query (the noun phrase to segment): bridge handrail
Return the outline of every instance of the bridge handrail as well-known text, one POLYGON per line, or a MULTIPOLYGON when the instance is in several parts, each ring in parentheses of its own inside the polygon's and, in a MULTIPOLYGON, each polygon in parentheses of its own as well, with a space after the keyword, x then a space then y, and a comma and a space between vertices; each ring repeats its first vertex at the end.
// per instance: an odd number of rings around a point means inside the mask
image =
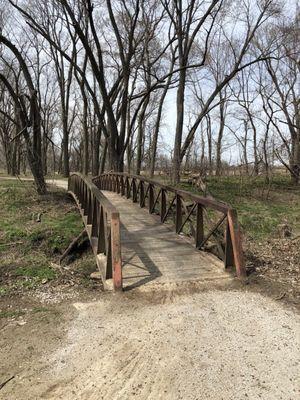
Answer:
POLYGON ((80 173, 72 173, 68 180, 68 193, 71 194, 77 204, 84 222, 91 244, 102 278, 104 284, 107 279, 113 279, 114 289, 122 289, 121 249, 120 230, 120 218, 118 210, 109 201, 92 181, 80 173))
POLYGON ((133 175, 127 173, 113 172, 108 172, 93 178, 92 180, 100 190, 108 190, 113 191, 132 199, 133 203, 139 201, 140 207, 145 207, 147 198, 149 213, 155 213, 155 207, 159 204, 158 214, 162 223, 166 221, 170 213, 174 207, 175 230, 178 234, 182 232, 184 227, 189 223, 192 231, 191 217, 195 214, 196 223, 196 228, 193 228, 193 234, 196 248, 203 249, 208 240, 215 235, 222 223, 227 219, 227 223, 224 235, 225 239, 225 251, 219 246, 224 262, 225 267, 234 266, 238 277, 244 277, 246 273, 243 255, 241 234, 236 211, 235 209, 223 202, 201 196, 157 182, 143 176, 133 175), (223 214, 207 235, 204 235, 204 209, 209 208, 223 214), (167 196, 171 192, 172 198, 168 205, 167 196), (184 201, 191 201, 193 204, 186 205, 184 201))
MULTIPOLYGON (((232 207, 225 203, 221 201, 217 201, 213 199, 197 195, 185 190, 175 188, 171 186, 163 184, 154 180, 152 180, 143 176, 125 173, 115 172, 110 172, 100 175, 101 176, 112 175, 133 178, 137 180, 141 180, 148 183, 166 190, 167 191, 173 192, 193 200, 205 206, 209 206, 209 207, 222 212, 226 212, 230 209, 232 209, 232 207)), ((92 179, 93 182, 97 181, 98 176, 92 179)))

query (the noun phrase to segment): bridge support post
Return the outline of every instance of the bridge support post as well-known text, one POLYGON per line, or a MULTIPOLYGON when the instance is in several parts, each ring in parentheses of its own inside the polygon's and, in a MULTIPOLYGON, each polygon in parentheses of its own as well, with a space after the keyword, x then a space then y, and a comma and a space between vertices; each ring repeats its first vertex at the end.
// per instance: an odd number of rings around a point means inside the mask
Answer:
POLYGON ((121 177, 121 195, 124 196, 125 194, 124 178, 122 175, 121 177))
POLYGON ((176 233, 180 233, 180 229, 182 225, 182 201, 180 196, 178 195, 176 195, 176 212, 175 217, 176 233))
POLYGON ((152 184, 149 184, 149 190, 148 188, 149 198, 149 213, 152 213, 154 202, 154 190, 152 184))
MULTIPOLYGON (((230 233, 233 253, 234 262, 237 275, 240 279, 246 277, 246 271, 242 247, 241 231, 238 223, 236 210, 229 209, 227 215, 228 224, 230 233)), ((229 254, 230 249, 228 249, 228 258, 229 254)))
POLYGON ((144 182, 140 182, 139 188, 140 188, 140 206, 142 209, 145 205, 145 197, 144 182))
POLYGON ((119 213, 112 213, 111 216, 111 257, 113 276, 113 282, 115 290, 122 290, 122 274, 121 251, 120 234, 120 230, 119 213))
POLYGON ((137 201, 137 188, 136 181, 134 178, 132 181, 132 189, 133 191, 132 200, 135 204, 137 201))
POLYGON ((164 220, 165 215, 166 213, 166 208, 167 202, 166 193, 164 189, 161 189, 161 201, 160 218, 162 223, 164 220))
POLYGON ((195 242, 196 248, 200 249, 200 246, 204 239, 204 228, 203 213, 203 209, 202 205, 198 203, 196 207, 196 223, 195 238, 195 242))
POLYGON ((130 197, 130 184, 128 176, 126 179, 126 198, 129 199, 130 197))

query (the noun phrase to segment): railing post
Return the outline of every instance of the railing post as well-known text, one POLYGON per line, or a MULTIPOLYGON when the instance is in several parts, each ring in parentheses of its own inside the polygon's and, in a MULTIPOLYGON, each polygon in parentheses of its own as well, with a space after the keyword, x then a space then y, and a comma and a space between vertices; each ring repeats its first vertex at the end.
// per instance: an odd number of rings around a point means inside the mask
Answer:
POLYGON ((120 231, 119 213, 115 212, 111 214, 111 257, 113 276, 113 282, 115 290, 122 290, 122 271, 121 254, 120 231))
POLYGON ((141 208, 143 208, 145 205, 145 196, 144 183, 141 179, 140 182, 140 194, 139 203, 141 208))
POLYGON ((137 189, 136 180, 137 179, 133 178, 132 183, 132 189, 133 193, 132 200, 133 202, 137 202, 137 189))
POLYGON ((84 211, 84 215, 86 215, 87 207, 86 208, 87 196, 87 189, 86 185, 83 184, 83 200, 82 207, 84 211))
POLYGON ((91 190, 88 189, 88 193, 87 210, 87 224, 91 224, 92 222, 92 195, 91 190))
POLYGON ((243 254, 242 246, 241 233, 240 228, 238 223, 236 210, 229 209, 227 214, 229 229, 232 245, 234 260, 235 267, 237 275, 240 279, 246 277, 246 271, 243 254))
POLYGON ((228 220, 227 221, 227 222, 225 230, 225 255, 224 264, 225 268, 232 267, 234 267, 234 258, 233 249, 230 231, 230 228, 228 220))
POLYGON ((125 192, 124 182, 124 178, 125 177, 121 176, 121 195, 124 196, 125 192))
POLYGON ((78 177, 74 176, 73 179, 74 177, 74 187, 73 191, 74 193, 78 198, 78 182, 76 178, 78 177))
POLYGON ((200 246, 204 239, 204 232, 203 213, 203 209, 202 205, 198 203, 196 209, 196 223, 195 240, 195 244, 196 248, 200 248, 200 246))
POLYGON ((154 203, 154 192, 153 185, 149 183, 149 188, 148 192, 149 198, 149 213, 150 213, 154 212, 152 211, 154 203))
POLYGON ((126 198, 129 199, 130 197, 130 186, 129 179, 130 178, 126 177, 126 198))
POLYGON ((79 203, 82 209, 82 183, 81 179, 78 183, 78 193, 77 195, 79 203))
POLYGON ((166 214, 166 205, 167 201, 166 196, 166 191, 163 189, 161 189, 161 199, 160 216, 161 222, 163 222, 165 214, 166 214))
POLYGON ((106 221, 105 220, 105 213, 102 206, 99 203, 98 218, 98 235, 97 233, 98 239, 97 250, 97 254, 102 253, 106 253, 106 244, 105 225, 106 221))
POLYGON ((176 232, 179 233, 180 233, 180 229, 182 225, 182 201, 179 195, 177 193, 176 196, 176 211, 175 218, 176 232))
POLYGON ((93 205, 92 210, 93 208, 92 215, 92 227, 91 236, 93 237, 97 237, 98 231, 98 216, 99 206, 96 197, 94 197, 93 201, 93 205))

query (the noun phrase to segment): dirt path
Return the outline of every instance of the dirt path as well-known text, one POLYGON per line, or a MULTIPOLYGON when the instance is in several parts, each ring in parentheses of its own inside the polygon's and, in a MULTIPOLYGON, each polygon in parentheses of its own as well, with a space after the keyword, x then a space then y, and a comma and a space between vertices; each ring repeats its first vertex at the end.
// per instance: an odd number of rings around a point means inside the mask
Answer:
POLYGON ((131 399, 168 400, 209 399, 220 400, 261 399, 268 400, 287 399, 294 400, 299 399, 300 381, 300 319, 298 315, 282 307, 276 302, 257 294, 237 291, 210 291, 177 295, 172 292, 161 295, 146 295, 140 292, 118 295, 101 293, 98 300, 86 303, 77 301, 65 309, 59 321, 66 320, 59 329, 60 334, 55 336, 53 320, 48 335, 45 329, 38 329, 28 326, 18 327, 18 333, 26 328, 27 335, 15 336, 14 330, 8 326, 2 329, 1 336, 7 339, 3 348, 7 356, 4 361, 8 377, 12 374, 16 377, 0 391, 0 400, 43 399, 86 399, 124 400, 131 399), (28 334, 32 331, 31 335, 36 336, 39 351, 29 362, 19 358, 21 346, 28 344, 28 334))
MULTIPOLYGON (((57 179, 54 178, 50 179, 46 179, 46 183, 50 185, 54 185, 61 188, 66 189, 67 189, 68 185, 68 183, 67 179, 57 179)), ((28 182, 33 182, 33 178, 31 177, 21 177, 19 178, 11 176, 0 176, 0 180, 18 180, 28 182)))

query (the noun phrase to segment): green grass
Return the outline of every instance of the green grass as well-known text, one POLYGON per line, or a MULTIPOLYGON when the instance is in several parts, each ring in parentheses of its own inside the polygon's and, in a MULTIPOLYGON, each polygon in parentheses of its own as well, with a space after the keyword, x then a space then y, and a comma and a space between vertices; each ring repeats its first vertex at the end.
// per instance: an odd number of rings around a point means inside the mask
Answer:
POLYGON ((4 295, 8 294, 9 291, 7 287, 4 286, 0 286, 0 297, 2 296, 6 296, 4 295))
POLYGON ((51 268, 51 262, 56 262, 58 258, 73 239, 82 229, 82 221, 73 201, 69 198, 65 192, 58 190, 45 196, 37 195, 31 182, 20 182, 16 180, 4 180, 0 179, 0 297, 20 288, 33 289, 44 281, 54 280, 57 276, 56 271, 51 268), (41 222, 37 222, 37 216, 41 212, 41 222))
POLYGON ((51 309, 44 307, 36 307, 32 309, 32 313, 37 314, 35 313, 39 313, 50 312, 51 310, 51 309))
POLYGON ((53 308, 41 307, 34 307, 33 309, 25 311, 17 309, 15 310, 8 310, 0 311, 0 319, 3 318, 17 318, 24 315, 29 313, 32 314, 41 314, 48 313, 59 314, 59 312, 53 308))
POLYGON ((55 279, 56 275, 55 271, 46 265, 39 263, 41 264, 37 264, 24 267, 18 267, 15 271, 15 275, 18 276, 22 276, 26 278, 35 278, 38 280, 50 280, 55 279))
POLYGON ((0 314, 0 318, 8 318, 17 317, 21 316, 25 314, 25 312, 21 310, 16 310, 12 311, 1 311, 0 314))
MULTIPOLYGON (((213 197, 229 204, 233 207, 237 209, 240 223, 245 234, 257 240, 267 239, 277 234, 278 226, 284 222, 291 226, 296 234, 300 234, 300 187, 292 186, 288 177, 280 176, 274 176, 270 184, 266 184, 264 177, 257 177, 253 178, 245 177, 211 177, 207 178, 207 184, 208 190, 213 197)), ((201 191, 186 183, 181 183, 180 188, 202 195, 201 191)))

